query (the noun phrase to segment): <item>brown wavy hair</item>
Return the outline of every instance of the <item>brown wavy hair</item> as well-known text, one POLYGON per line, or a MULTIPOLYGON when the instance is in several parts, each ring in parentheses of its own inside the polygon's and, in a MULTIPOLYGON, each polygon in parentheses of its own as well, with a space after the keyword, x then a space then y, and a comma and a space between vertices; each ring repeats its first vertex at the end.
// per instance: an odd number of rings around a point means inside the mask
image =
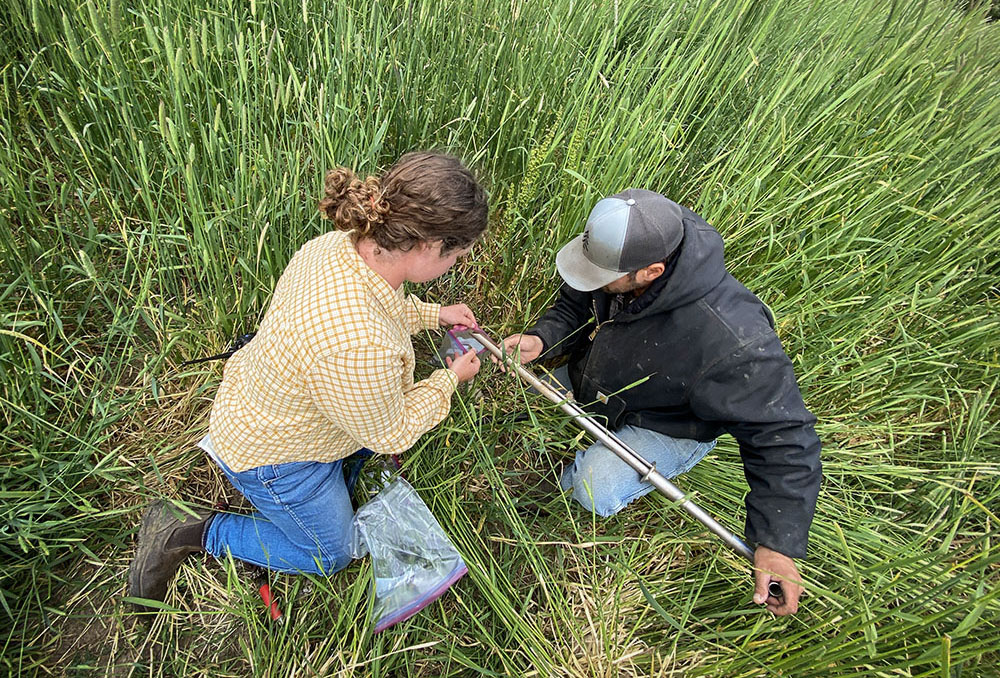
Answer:
POLYGON ((441 153, 421 151, 405 154, 380 177, 367 176, 363 181, 350 168, 338 167, 325 173, 324 196, 319 203, 319 210, 337 229, 356 233, 358 237, 371 238, 381 249, 407 252, 419 242, 442 241, 441 254, 468 247, 480 237, 487 227, 488 209, 485 190, 470 171, 455 157, 441 153))

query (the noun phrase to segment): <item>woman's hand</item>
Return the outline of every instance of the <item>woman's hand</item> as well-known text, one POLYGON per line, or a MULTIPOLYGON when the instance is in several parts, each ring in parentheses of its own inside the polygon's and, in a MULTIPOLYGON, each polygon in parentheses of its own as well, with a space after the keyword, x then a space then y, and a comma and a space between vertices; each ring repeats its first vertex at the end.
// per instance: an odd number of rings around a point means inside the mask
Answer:
POLYGON ((449 369, 453 371, 461 382, 471 381, 476 375, 480 369, 481 363, 475 350, 471 350, 454 359, 446 356, 446 363, 449 369))
POLYGON ((475 316, 469 307, 465 303, 442 307, 439 314, 439 322, 441 326, 460 325, 464 325, 468 327, 477 327, 477 322, 475 316))

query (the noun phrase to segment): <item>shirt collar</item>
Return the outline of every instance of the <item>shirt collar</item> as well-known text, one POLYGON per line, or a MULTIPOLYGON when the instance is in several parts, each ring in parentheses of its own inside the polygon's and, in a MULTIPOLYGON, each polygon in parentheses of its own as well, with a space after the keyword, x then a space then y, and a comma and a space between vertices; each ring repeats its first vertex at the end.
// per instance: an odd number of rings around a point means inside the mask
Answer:
POLYGON ((398 290, 394 289, 384 278, 368 266, 355 248, 353 239, 349 233, 344 233, 336 239, 335 247, 341 261, 348 269, 365 281, 365 286, 390 315, 397 317, 403 317, 404 313, 403 300, 405 296, 401 285, 398 290))

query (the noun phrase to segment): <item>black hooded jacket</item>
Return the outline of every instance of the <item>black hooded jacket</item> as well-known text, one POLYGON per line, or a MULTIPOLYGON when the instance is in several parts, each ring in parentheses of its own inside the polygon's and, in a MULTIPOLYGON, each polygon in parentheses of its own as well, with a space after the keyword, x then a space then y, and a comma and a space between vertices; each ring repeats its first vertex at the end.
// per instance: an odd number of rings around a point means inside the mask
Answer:
POLYGON ((641 296, 631 301, 599 291, 579 292, 564 285, 558 300, 529 332, 544 341, 545 357, 570 354, 569 372, 576 398, 591 413, 601 416, 612 431, 629 424, 678 437, 710 442, 726 431, 737 439, 750 491, 746 499, 746 537, 751 543, 763 545, 794 558, 805 558, 809 531, 821 481, 820 442, 814 430, 815 417, 805 408, 790 361, 774 330, 774 320, 766 306, 724 269, 722 237, 698 215, 682 207, 684 232, 682 243, 663 274, 641 296))

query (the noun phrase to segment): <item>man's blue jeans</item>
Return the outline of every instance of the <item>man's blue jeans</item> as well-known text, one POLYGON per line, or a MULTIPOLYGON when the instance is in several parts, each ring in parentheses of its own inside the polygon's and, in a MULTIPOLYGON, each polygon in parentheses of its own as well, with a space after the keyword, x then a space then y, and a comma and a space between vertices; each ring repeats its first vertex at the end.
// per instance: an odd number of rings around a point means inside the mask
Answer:
MULTIPOLYGON (((599 441, 586 449, 578 451, 575 460, 564 469, 560 482, 561 489, 573 491, 572 496, 585 508, 603 517, 611 516, 621 510, 631 502, 656 489, 650 483, 641 481, 639 474, 599 441)), ((704 442, 676 438, 648 429, 625 425, 614 433, 648 462, 655 463, 657 471, 668 479, 689 471, 716 445, 715 441, 704 442)), ((566 366, 554 370, 553 376, 564 391, 571 389, 566 366)))
MULTIPOLYGON (((578 451, 575 461, 564 469, 560 483, 562 490, 573 489, 573 497, 585 508, 605 517, 615 514, 631 502, 656 489, 648 482, 643 482, 637 472, 601 443, 597 442, 585 450, 578 451)), ((657 471, 667 478, 672 478, 688 471, 715 446, 715 441, 703 442, 687 439, 677 439, 655 431, 631 426, 625 426, 614 433, 648 462, 655 463, 657 471)))
POLYGON ((343 460, 332 462, 296 462, 262 466, 241 472, 234 472, 217 458, 220 467, 232 483, 259 511, 251 515, 220 513, 210 522, 205 534, 205 550, 217 557, 225 557, 227 553, 240 560, 281 572, 330 575, 350 564, 353 509, 343 475, 343 460))

